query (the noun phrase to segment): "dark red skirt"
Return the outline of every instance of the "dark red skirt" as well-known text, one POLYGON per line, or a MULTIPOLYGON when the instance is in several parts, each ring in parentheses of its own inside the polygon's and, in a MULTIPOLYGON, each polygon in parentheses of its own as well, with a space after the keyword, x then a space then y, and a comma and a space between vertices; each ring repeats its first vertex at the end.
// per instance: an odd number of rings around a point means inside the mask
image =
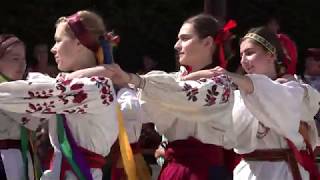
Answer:
POLYGON ((165 153, 165 159, 166 161, 163 167, 159 176, 158 180, 205 180, 218 179, 220 180, 232 178, 232 172, 230 174, 225 166, 224 157, 224 149, 219 146, 209 144, 205 144, 194 138, 191 137, 185 140, 179 140, 169 143, 165 153))
MULTIPOLYGON (((119 160, 122 161, 121 158, 120 149, 118 149, 118 151, 113 155, 115 156, 113 162, 111 169, 111 180, 121 180, 126 179, 126 174, 124 169, 122 166, 121 168, 117 167, 117 163, 119 160)), ((139 144, 140 143, 134 143, 130 144, 131 148, 132 148, 133 154, 135 154, 140 153, 141 151, 139 144)))

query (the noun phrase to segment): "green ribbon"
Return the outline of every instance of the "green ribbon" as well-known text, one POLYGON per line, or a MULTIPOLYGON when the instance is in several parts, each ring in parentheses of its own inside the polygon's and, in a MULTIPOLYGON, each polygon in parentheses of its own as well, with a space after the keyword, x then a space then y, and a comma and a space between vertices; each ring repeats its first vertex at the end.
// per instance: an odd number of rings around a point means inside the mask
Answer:
POLYGON ((63 123, 64 118, 63 117, 61 114, 57 114, 56 116, 57 122, 57 128, 58 138, 61 150, 64 156, 68 162, 71 167, 73 171, 77 176, 80 180, 86 180, 85 176, 83 174, 80 170, 79 166, 77 164, 74 159, 73 153, 69 142, 66 135, 65 129, 63 123))
MULTIPOLYGON (((28 131, 25 127, 21 126, 20 127, 20 136, 21 150, 23 162, 24 163, 25 179, 28 179, 28 159, 27 155, 28 149, 28 131)), ((6 82, 10 81, 10 78, 1 73, 0 74, 0 83, 6 82)))

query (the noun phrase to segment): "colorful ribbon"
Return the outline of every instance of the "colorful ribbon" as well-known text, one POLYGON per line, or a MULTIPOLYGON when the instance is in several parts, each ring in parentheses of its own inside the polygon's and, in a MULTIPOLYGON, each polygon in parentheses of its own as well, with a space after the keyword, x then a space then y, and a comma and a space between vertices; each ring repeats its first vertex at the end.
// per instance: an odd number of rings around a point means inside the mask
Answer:
MULTIPOLYGON (((93 180, 92 175, 90 171, 90 167, 87 164, 82 153, 80 151, 78 146, 77 146, 69 128, 66 121, 65 115, 61 114, 57 114, 56 116, 57 124, 57 130, 58 138, 60 146, 63 156, 67 161, 71 167, 73 171, 80 180, 93 180)), ((60 177, 60 179, 64 178, 65 177, 60 177)))
MULTIPOLYGON (((21 151, 24 166, 25 178, 26 179, 28 179, 29 176, 28 171, 28 156, 27 158, 28 150, 28 139, 29 135, 28 131, 24 126, 20 126, 20 133, 21 151)), ((4 74, 0 73, 0 83, 6 82, 10 81, 10 78, 6 77, 4 74)), ((36 171, 35 172, 36 174, 36 171)))

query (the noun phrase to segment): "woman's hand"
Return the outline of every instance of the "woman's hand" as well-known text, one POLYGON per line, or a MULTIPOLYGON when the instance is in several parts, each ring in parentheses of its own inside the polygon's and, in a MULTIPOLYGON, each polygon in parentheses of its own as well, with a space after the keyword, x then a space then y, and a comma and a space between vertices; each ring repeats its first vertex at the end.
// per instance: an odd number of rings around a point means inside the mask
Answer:
POLYGON ((131 78, 129 74, 123 70, 122 69, 118 64, 108 64, 104 65, 105 70, 104 75, 105 77, 109 77, 112 81, 113 83, 118 85, 121 86, 127 86, 131 78))
POLYGON ((189 74, 182 78, 184 80, 198 80, 201 78, 211 78, 215 76, 221 75, 223 74, 228 76, 229 77, 230 77, 234 84, 236 84, 240 90, 241 90, 245 93, 249 94, 253 92, 253 84, 250 78, 249 77, 234 73, 229 72, 223 68, 219 66, 216 67, 208 70, 202 70, 195 72, 189 74))
POLYGON ((285 83, 289 81, 296 81, 298 80, 294 77, 295 76, 290 74, 286 74, 281 77, 276 79, 275 81, 280 83, 281 84, 285 83))

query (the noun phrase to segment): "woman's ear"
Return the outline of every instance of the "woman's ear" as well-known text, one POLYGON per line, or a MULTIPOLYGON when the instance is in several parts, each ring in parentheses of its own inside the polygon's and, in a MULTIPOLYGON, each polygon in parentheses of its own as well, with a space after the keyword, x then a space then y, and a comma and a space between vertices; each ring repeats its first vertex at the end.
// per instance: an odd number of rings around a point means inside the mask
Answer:
POLYGON ((267 51, 267 54, 266 54, 271 61, 272 59, 272 63, 274 63, 276 61, 277 57, 277 55, 273 53, 272 53, 269 51, 267 51))
POLYGON ((214 45, 214 41, 213 37, 209 36, 207 36, 207 37, 203 39, 204 45, 207 47, 213 47, 214 45))

